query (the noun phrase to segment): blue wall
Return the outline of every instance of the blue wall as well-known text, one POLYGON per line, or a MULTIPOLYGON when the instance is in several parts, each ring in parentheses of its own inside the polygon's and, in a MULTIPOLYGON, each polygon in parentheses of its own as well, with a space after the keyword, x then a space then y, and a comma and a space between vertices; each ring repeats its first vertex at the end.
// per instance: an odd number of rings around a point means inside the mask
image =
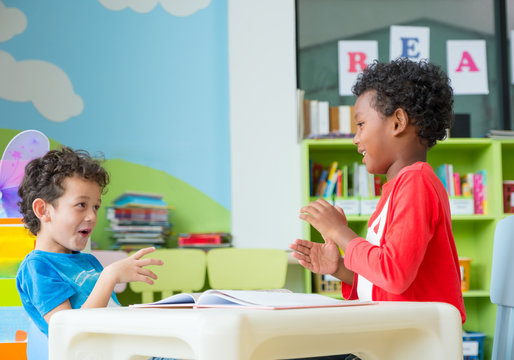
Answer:
POLYGON ((0 0, 0 52, 0 128, 21 130, 35 128, 62 144, 104 154, 107 159, 120 159, 166 172, 205 194, 226 209, 230 211, 230 157, 228 105, 228 45, 226 0, 189 0, 175 1, 181 9, 164 8, 166 1, 138 1, 140 6, 149 5, 144 9, 112 9, 111 0, 58 0, 28 1, 0 0))

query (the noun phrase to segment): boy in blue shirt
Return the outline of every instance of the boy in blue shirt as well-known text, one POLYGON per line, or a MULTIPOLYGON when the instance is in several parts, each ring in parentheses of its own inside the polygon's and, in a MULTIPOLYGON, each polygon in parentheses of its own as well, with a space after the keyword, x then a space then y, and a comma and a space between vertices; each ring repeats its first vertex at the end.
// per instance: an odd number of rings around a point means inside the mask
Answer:
POLYGON ((52 150, 40 158, 32 160, 26 167, 24 177, 18 191, 21 200, 19 204, 25 226, 37 237, 35 249, 26 256, 18 270, 17 279, 17 286, 24 308, 35 326, 31 326, 27 348, 27 355, 35 354, 38 359, 47 359, 47 349, 48 326, 50 319, 56 312, 67 309, 94 308, 119 305, 113 291, 115 285, 122 282, 141 281, 151 284, 158 277, 145 267, 149 265, 162 265, 162 260, 141 257, 154 251, 153 247, 142 249, 131 256, 108 266, 104 269, 93 255, 79 252, 84 249, 97 221, 97 214, 101 204, 101 195, 109 181, 109 175, 102 166, 85 151, 75 151, 66 147, 61 150, 52 150))

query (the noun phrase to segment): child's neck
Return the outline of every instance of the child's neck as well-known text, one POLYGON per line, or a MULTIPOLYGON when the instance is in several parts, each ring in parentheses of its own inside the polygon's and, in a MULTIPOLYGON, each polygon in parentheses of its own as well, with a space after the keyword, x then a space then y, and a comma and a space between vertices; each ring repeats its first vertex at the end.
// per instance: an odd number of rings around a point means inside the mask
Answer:
POLYGON ((44 252, 63 253, 71 253, 73 252, 69 249, 64 247, 56 241, 52 240, 46 236, 45 235, 45 234, 41 232, 37 234, 37 235, 35 247, 35 250, 46 251, 44 252))
POLYGON ((427 153, 425 148, 424 148, 405 154, 400 154, 399 158, 391 165, 387 171, 386 175, 387 181, 394 179, 402 169, 406 167, 414 164, 417 162, 426 162, 427 157, 427 153))

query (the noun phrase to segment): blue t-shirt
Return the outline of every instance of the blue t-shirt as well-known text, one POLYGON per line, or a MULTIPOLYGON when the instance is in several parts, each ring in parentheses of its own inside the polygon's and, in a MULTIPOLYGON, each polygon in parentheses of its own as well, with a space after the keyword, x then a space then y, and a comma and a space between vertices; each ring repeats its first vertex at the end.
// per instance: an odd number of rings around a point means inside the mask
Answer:
MULTIPOLYGON (((77 252, 69 254, 48 252, 39 250, 34 250, 25 257, 18 270, 17 277, 17 288, 24 308, 32 320, 43 333, 48 335, 48 324, 43 316, 68 299, 72 308, 77 310, 86 301, 93 289, 103 268, 99 261, 91 254, 77 252)), ((113 291, 112 299, 119 304, 113 291)))

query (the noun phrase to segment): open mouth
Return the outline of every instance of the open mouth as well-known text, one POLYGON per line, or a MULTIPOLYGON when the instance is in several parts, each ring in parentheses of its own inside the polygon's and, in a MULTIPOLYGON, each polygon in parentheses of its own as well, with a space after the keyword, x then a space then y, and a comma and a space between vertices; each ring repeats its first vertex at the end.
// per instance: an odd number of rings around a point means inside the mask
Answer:
POLYGON ((88 236, 91 232, 91 230, 87 229, 81 229, 83 230, 79 230, 79 233, 83 235, 84 236, 88 236))

